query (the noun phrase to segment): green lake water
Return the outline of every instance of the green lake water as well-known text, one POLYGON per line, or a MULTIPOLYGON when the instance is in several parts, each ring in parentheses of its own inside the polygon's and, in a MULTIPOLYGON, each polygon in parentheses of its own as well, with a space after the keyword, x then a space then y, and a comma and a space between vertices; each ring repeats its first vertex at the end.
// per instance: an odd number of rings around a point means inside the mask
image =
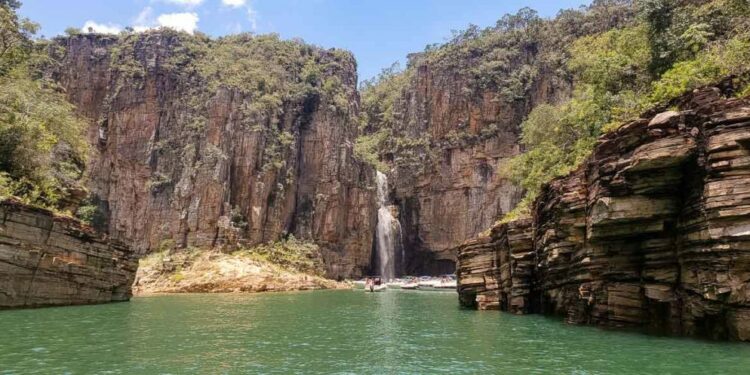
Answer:
POLYGON ((455 293, 403 291, 370 294, 359 291, 322 291, 276 294, 216 295, 176 295, 134 298, 130 303, 0 312, 0 374, 254 374, 258 373, 407 374, 475 374, 750 374, 750 344, 722 343, 659 337, 567 325, 558 320, 536 316, 515 316, 503 313, 462 310, 458 306, 455 293))

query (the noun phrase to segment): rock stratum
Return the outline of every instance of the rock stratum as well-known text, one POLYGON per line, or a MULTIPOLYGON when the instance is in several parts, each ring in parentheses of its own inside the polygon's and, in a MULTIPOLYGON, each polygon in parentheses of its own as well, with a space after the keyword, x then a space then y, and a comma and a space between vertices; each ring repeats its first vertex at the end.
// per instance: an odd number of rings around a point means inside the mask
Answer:
POLYGON ((13 200, 0 201, 0 309, 102 303, 129 300, 138 262, 130 248, 116 241, 109 241, 73 219, 57 216, 49 211, 28 206, 13 200))
MULTIPOLYGON (((167 243, 179 248, 194 247, 207 248, 247 246, 279 240, 288 234, 319 243, 325 256, 328 278, 358 277, 365 274, 370 264, 376 207, 373 168, 353 158, 352 147, 357 134, 358 103, 355 62, 351 54, 305 46, 296 42, 249 37, 235 45, 236 49, 263 43, 256 52, 269 56, 240 55, 232 49, 213 74, 204 73, 212 58, 228 48, 220 41, 211 41, 166 30, 120 37, 88 34, 57 39, 52 54, 58 63, 48 74, 62 86, 80 114, 91 121, 88 136, 93 149, 87 169, 87 184, 107 221, 99 225, 113 238, 130 244, 142 256, 167 243), (241 74, 263 63, 272 67, 259 68, 257 85, 248 90, 210 81, 213 76, 241 74), (268 87, 273 84, 282 87, 302 81, 311 83, 306 91, 282 95, 268 87), (303 58, 312 63, 287 67, 282 59, 303 58), (281 78, 277 79, 270 70, 281 66, 281 78), (250 65, 237 68, 230 63, 248 61, 250 65), (301 75, 314 67, 321 71, 301 75)), ((249 84, 238 78, 236 84, 249 84)))
POLYGON ((508 311, 517 314, 539 313, 563 316, 570 323, 639 328, 666 334, 708 337, 716 339, 750 340, 750 174, 750 100, 733 98, 732 80, 728 80, 719 85, 694 91, 603 136, 586 162, 576 171, 545 186, 535 203, 532 218, 493 226, 489 234, 466 242, 457 249, 460 303, 481 309, 508 311))
MULTIPOLYGON (((521 98, 511 101, 499 98, 497 92, 487 88, 478 93, 466 94, 466 88, 471 86, 469 77, 421 58, 416 54, 411 57, 412 75, 397 104, 397 124, 394 133, 412 140, 423 140, 430 145, 429 150, 397 149, 389 156, 393 168, 389 175, 394 202, 399 206, 400 220, 404 233, 404 246, 407 252, 404 267, 405 274, 437 274, 454 272, 456 259, 455 247, 485 230, 500 216, 512 210, 523 196, 524 191, 498 172, 513 157, 521 153, 519 125, 532 108, 541 103, 555 102, 568 96, 569 86, 567 82, 556 82, 552 74, 542 73, 534 80, 521 98), (412 153, 421 154, 420 161, 413 161, 412 153)), ((527 53, 519 58, 518 65, 537 59, 535 53, 527 53)))

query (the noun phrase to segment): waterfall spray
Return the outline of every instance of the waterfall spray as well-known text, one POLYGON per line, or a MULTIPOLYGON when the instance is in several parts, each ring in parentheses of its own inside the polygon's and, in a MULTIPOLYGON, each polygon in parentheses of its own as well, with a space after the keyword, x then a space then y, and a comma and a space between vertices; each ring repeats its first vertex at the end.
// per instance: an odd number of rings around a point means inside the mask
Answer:
POLYGON ((377 171, 378 218, 376 230, 376 250, 380 276, 386 280, 393 279, 396 275, 396 250, 401 247, 401 227, 399 221, 393 215, 387 205, 388 186, 387 175, 377 171))

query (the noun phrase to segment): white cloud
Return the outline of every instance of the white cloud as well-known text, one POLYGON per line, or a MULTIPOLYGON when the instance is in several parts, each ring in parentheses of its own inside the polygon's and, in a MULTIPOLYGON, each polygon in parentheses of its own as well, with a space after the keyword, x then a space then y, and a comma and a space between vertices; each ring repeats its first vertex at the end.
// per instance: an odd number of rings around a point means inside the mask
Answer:
POLYGON ((222 3, 226 6, 237 8, 244 6, 246 4, 246 0, 222 0, 222 3))
POLYGON ((86 33, 90 31, 90 30, 96 33, 109 34, 115 34, 119 33, 122 29, 122 27, 118 25, 114 24, 103 24, 90 20, 85 22, 85 23, 81 29, 82 32, 86 33))
POLYGON ((159 26, 171 28, 180 31, 184 31, 191 34, 196 30, 199 19, 198 14, 193 12, 191 13, 173 13, 158 15, 157 21, 159 26))
POLYGON ((147 5, 133 20, 133 29, 137 32, 142 32, 161 27, 166 27, 180 31, 184 31, 192 34, 197 29, 199 20, 198 14, 194 12, 174 13, 161 14, 155 18, 153 8, 147 5))
POLYGON ((162 0, 165 2, 190 8, 198 6, 202 4, 204 0, 162 0))

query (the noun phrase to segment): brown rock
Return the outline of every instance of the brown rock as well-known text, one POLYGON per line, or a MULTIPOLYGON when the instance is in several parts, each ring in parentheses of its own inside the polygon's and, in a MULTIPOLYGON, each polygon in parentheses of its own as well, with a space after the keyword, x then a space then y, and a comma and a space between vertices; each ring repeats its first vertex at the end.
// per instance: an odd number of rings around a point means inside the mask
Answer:
POLYGON ((642 328, 670 334, 700 336, 721 339, 750 340, 750 165, 750 149, 747 142, 750 126, 750 100, 727 99, 717 94, 718 88, 710 87, 679 98, 681 112, 666 112, 633 122, 603 136, 585 164, 569 176, 555 180, 545 186, 535 204, 533 220, 499 225, 493 228, 489 237, 467 242, 458 248, 460 302, 468 307, 497 302, 499 309, 519 313, 533 312, 566 316, 567 322, 642 328), (520 232, 530 255, 516 254, 506 238, 519 226, 531 228, 520 232), (513 261, 519 256, 535 259, 522 274, 531 277, 508 279, 508 275, 519 274, 519 264, 513 261), (515 305, 505 302, 514 289, 518 292, 508 300, 524 301, 515 305))
POLYGON ((12 200, 0 201, 0 309, 65 305, 89 304, 129 300, 138 260, 130 249, 117 241, 109 241, 72 219, 56 216, 46 210, 31 207, 12 200))
MULTIPOLYGON (((395 201, 399 203, 407 259, 406 274, 439 273, 454 272, 456 258, 455 247, 485 230, 499 217, 513 209, 523 196, 523 191, 501 175, 501 171, 512 157, 520 153, 520 124, 533 107, 541 103, 553 103, 568 95, 569 88, 564 80, 557 80, 550 74, 542 74, 536 78, 523 98, 509 101, 491 89, 469 94, 465 89, 471 86, 471 77, 438 65, 434 66, 416 56, 411 63, 416 65, 415 74, 404 93, 396 111, 398 120, 396 134, 428 142, 431 146, 431 152, 416 151, 420 158, 418 162, 404 160, 409 156, 404 152, 394 151, 394 169, 389 175, 389 183, 393 188, 395 201)), ((535 56, 524 56, 531 60, 535 56)))
MULTIPOLYGON (((278 140, 243 123, 243 108, 249 100, 246 93, 225 88, 211 91, 208 84, 173 63, 170 58, 184 47, 174 33, 143 33, 134 45, 132 57, 145 68, 144 76, 129 76, 111 61, 114 37, 87 34, 57 40, 65 49, 65 56, 54 76, 61 84, 82 115, 90 119, 89 138, 94 150, 88 165, 88 188, 102 200, 101 207, 109 213, 108 232, 111 237, 131 244, 139 254, 149 253, 167 240, 181 247, 195 246, 204 248, 246 246, 277 240, 289 233, 300 239, 313 240, 323 247, 329 278, 357 277, 365 273, 370 264, 375 213, 374 169, 353 158, 353 146, 357 133, 358 97, 356 91, 355 62, 351 59, 338 62, 335 69, 324 73, 338 79, 346 90, 346 109, 334 108, 325 92, 315 99, 285 98, 278 119, 278 130, 291 135, 291 140, 276 150, 268 145, 278 140), (197 96, 206 98, 197 104, 184 99, 197 96)), ((314 48, 320 63, 339 58, 332 52, 314 48)), ((272 122, 271 118, 260 118, 257 123, 272 122)))

